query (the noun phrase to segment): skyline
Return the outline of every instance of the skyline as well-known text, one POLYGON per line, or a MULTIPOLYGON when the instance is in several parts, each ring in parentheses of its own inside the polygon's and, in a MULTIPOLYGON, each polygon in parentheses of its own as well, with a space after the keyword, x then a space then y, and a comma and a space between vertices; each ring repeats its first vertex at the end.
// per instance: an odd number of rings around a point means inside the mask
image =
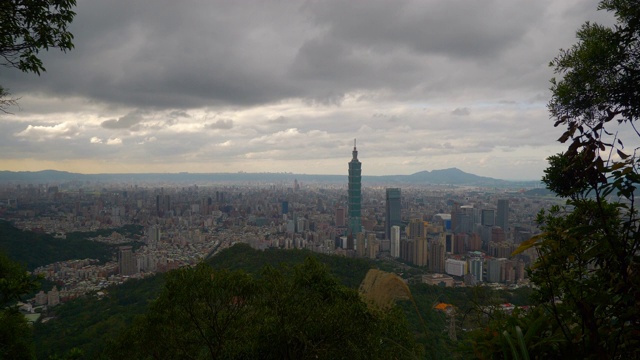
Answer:
POLYGON ((554 128, 546 109, 553 70, 547 66, 560 50, 576 43, 575 32, 585 21, 612 24, 611 14, 596 11, 598 0, 481 2, 449 1, 403 1, 211 2, 109 1, 79 0, 71 28, 76 48, 66 54, 55 50, 40 53, 47 71, 39 76, 5 68, 0 73, 0 83, 21 101, 11 114, 0 115, 0 170, 31 171, 50 169, 82 173, 148 173, 287 172, 313 174, 345 174, 352 140, 357 137, 363 163, 363 175, 395 175, 455 167, 477 175, 510 180, 540 180, 548 157, 566 148, 556 141, 562 130, 554 128))

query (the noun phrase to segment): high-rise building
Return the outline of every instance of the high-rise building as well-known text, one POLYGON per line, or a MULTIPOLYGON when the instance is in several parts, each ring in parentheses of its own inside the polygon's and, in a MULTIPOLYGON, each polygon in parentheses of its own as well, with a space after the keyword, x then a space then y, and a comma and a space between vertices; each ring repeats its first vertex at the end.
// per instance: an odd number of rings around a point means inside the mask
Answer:
POLYGON ((445 248, 445 252, 450 254, 454 254, 455 252, 455 246, 454 235, 451 233, 444 233, 443 236, 445 248))
POLYGON ((493 227, 491 230, 491 241, 494 242, 498 243, 505 242, 506 240, 506 235, 504 229, 500 227, 493 227))
POLYGON ((427 243, 428 245, 427 239, 423 237, 424 238, 419 238, 414 240, 414 254, 413 264, 417 266, 427 266, 428 260, 428 254, 427 243))
POLYGON ((477 282, 482 282, 483 280, 483 260, 480 258, 475 258, 470 260, 470 272, 474 278, 477 282))
POLYGON ((476 233, 471 233, 468 238, 467 241, 467 246, 466 250, 469 251, 478 251, 482 249, 482 241, 480 236, 476 233))
POLYGON ((348 212, 349 216, 348 231, 351 234, 356 234, 361 232, 361 163, 357 157, 358 153, 355 138, 354 140, 354 147, 352 153, 352 159, 349 163, 348 178, 348 212))
POLYGON ((426 237, 425 226, 425 222, 421 219, 412 219, 409 224, 409 238, 412 239, 417 239, 426 237))
POLYGON ((60 294, 56 286, 54 286, 47 294, 47 302, 48 306, 54 306, 59 304, 60 302, 60 294))
POLYGON ((386 202, 385 225, 385 239, 391 239, 391 228, 394 226, 401 226, 401 192, 400 188, 386 188, 386 202))
POLYGON ((481 220, 481 224, 484 226, 494 226, 495 224, 495 214, 494 210, 490 209, 483 209, 482 212, 481 220))
POLYGON ((467 244, 469 236, 467 233, 458 233, 454 235, 454 253, 457 254, 464 254, 467 250, 467 244))
POLYGON ((363 233, 358 233, 356 236, 356 252, 359 257, 363 257, 366 255, 365 234, 363 233))
POLYGON ((467 262, 463 260, 450 259, 446 259, 445 264, 445 272, 450 275, 459 276, 464 276, 468 271, 467 266, 467 262))
POLYGON ((137 268, 137 263, 132 251, 132 246, 120 246, 118 253, 118 261, 119 271, 120 275, 134 275, 137 271, 136 266, 137 268))
POLYGON ((339 227, 343 227, 346 225, 345 220, 345 210, 343 207, 339 207, 336 209, 335 222, 336 226, 339 227))
POLYGON ((440 273, 444 272, 445 268, 445 250, 444 245, 440 239, 434 239, 429 245, 428 257, 429 261, 429 270, 435 272, 440 273))
POLYGON ((487 272, 486 276, 487 282, 497 283, 502 281, 503 269, 503 263, 507 260, 503 258, 492 258, 487 263, 487 272))
POLYGON ((509 224, 508 222, 509 210, 509 203, 508 199, 500 199, 497 204, 496 225, 500 227, 507 232, 509 224))
POLYGON ((147 244, 151 246, 155 246, 160 242, 161 236, 161 230, 159 226, 156 225, 149 227, 147 244))
POLYGON ((400 227, 398 226, 392 226, 391 228, 390 253, 392 257, 397 258, 400 256, 400 227))
POLYGON ((374 259, 376 258, 379 251, 379 242, 376 237, 377 236, 373 233, 369 233, 367 237, 367 255, 370 259, 374 259))

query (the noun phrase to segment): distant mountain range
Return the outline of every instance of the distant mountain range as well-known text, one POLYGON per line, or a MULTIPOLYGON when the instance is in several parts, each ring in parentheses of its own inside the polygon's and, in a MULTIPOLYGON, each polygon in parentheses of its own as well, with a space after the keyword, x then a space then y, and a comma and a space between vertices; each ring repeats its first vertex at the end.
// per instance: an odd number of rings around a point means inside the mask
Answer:
MULTIPOLYGON (((0 183, 56 184, 72 182, 127 183, 169 183, 192 184, 231 183, 243 184, 248 183, 275 183, 292 182, 296 179, 303 183, 331 183, 338 184, 347 182, 347 175, 318 175, 283 173, 189 173, 185 172, 175 173, 106 174, 83 174, 52 170, 33 172, 22 172, 0 171, 0 183)), ((439 185, 535 188, 541 186, 539 181, 511 181, 479 176, 465 172, 456 168, 451 168, 442 170, 424 171, 408 175, 362 176, 363 184, 398 185, 439 185)))

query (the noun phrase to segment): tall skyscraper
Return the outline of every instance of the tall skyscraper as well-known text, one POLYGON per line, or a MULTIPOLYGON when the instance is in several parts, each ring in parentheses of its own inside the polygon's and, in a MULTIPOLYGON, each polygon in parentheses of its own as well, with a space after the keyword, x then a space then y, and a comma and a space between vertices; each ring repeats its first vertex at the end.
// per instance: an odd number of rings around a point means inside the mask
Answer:
POLYGON ((391 228, 394 226, 401 226, 401 192, 400 188, 386 188, 386 202, 385 225, 385 239, 391 239, 391 228))
POLYGON ((509 224, 508 222, 509 210, 509 203, 508 199, 500 199, 497 204, 496 225, 500 227, 507 232, 509 224))
POLYGON ((356 146, 356 141, 354 138, 354 147, 352 153, 352 159, 349 163, 348 188, 348 211, 349 217, 348 232, 351 234, 356 234, 361 232, 361 162, 357 159, 358 152, 356 146))

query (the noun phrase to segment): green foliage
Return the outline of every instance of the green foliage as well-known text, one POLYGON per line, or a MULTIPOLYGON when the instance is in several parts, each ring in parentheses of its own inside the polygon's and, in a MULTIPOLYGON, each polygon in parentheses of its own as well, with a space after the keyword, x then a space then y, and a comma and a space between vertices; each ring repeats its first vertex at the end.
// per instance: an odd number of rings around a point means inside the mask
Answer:
MULTIPOLYGON (((473 287, 457 288, 445 287, 423 284, 415 284, 410 287, 417 308, 420 312, 420 316, 424 321, 424 326, 416 312, 414 306, 408 302, 401 303, 411 328, 417 335, 418 341, 423 344, 430 359, 442 359, 463 358, 477 356, 471 344, 478 335, 486 335, 486 331, 474 332, 470 335, 460 329, 485 329, 489 321, 485 308, 505 303, 510 303, 520 306, 530 305, 529 295, 531 290, 523 288, 511 291, 501 290, 493 290, 487 287, 473 287), (455 322, 459 342, 452 341, 448 336, 447 331, 451 320, 441 311, 435 310, 434 306, 441 302, 453 305, 456 313, 455 322)), ((482 340, 476 339, 480 343, 486 341, 483 336, 482 340)), ((493 320, 496 324, 500 322, 493 320)))
POLYGON ((24 268, 23 268, 17 263, 11 260, 0 251, 0 309, 3 309, 15 302, 21 300, 20 296, 31 292, 37 288, 37 284, 32 277, 30 277, 24 268))
POLYGON ((372 261, 365 259, 348 259, 344 257, 324 255, 315 253, 305 250, 269 250, 261 251, 253 249, 247 244, 240 243, 223 250, 215 256, 207 261, 211 266, 217 269, 227 269, 234 270, 241 269, 251 274, 260 275, 264 267, 268 265, 275 267, 286 264, 292 265, 302 263, 307 257, 311 256, 328 266, 332 274, 338 278, 341 284, 351 288, 357 289, 364 278, 368 270, 375 266, 372 261))
POLYGON ((511 315, 498 310, 485 313, 486 324, 476 328, 469 335, 469 339, 464 350, 468 357, 472 356, 481 359, 521 359, 536 358, 540 359, 555 358, 576 358, 575 354, 568 353, 561 355, 561 346, 564 340, 562 334, 550 321, 545 309, 538 307, 530 310, 516 309, 511 315))
POLYGON ((115 251, 114 247, 108 244, 87 240, 87 238, 103 235, 108 235, 115 231, 130 233, 135 230, 129 227, 125 230, 109 229, 92 232, 77 232, 69 233, 66 239, 57 239, 48 234, 42 234, 29 231, 23 231, 15 227, 9 222, 0 220, 0 250, 4 252, 15 261, 26 264, 28 270, 32 270, 38 267, 64 260, 92 258, 103 262, 111 260, 115 251))
POLYGON ((33 351, 31 341, 31 331, 24 316, 14 306, 15 302, 20 300, 21 296, 32 291, 37 287, 37 283, 27 273, 19 264, 12 261, 0 251, 0 359, 28 359, 33 357, 33 351))
MULTIPOLYGON (((25 72, 31 72, 39 74, 46 69, 38 56, 39 51, 51 48, 57 48, 64 52, 73 48, 73 35, 67 30, 75 15, 71 9, 76 5, 76 0, 2 0, 0 4, 0 65, 6 67, 13 67, 25 72)), ((8 90, 0 86, 0 112, 8 113, 7 108, 17 104, 17 99, 9 98, 10 94, 8 90)))
POLYGON ((162 274, 140 280, 130 280, 120 286, 113 286, 105 290, 106 294, 102 299, 93 296, 76 299, 53 308, 55 318, 45 323, 34 323, 34 341, 36 345, 37 358, 45 359, 52 356, 68 355, 75 348, 84 353, 86 358, 97 358, 108 345, 109 339, 117 337, 121 332, 131 324, 135 316, 140 315, 146 312, 150 303, 158 296, 164 284, 164 280, 162 274))
POLYGON ((0 55, 3 59, 0 65, 17 68, 25 72, 32 72, 38 74, 45 69, 42 62, 37 56, 40 50, 52 48, 57 48, 64 52, 73 48, 73 36, 68 30, 68 26, 72 21, 75 15, 72 9, 76 4, 76 0, 7 0, 0 3, 0 21, 2 25, 0 32, 0 55))
POLYGON ((113 358, 235 358, 292 359, 414 358, 419 353, 411 334, 397 312, 387 313, 369 309, 355 290, 342 286, 329 273, 326 267, 313 258, 308 258, 303 264, 276 268, 268 266, 263 269, 259 278, 254 278, 241 271, 217 270, 203 263, 194 268, 184 268, 168 274, 166 287, 147 314, 137 319, 133 326, 125 332, 109 354, 113 358))
POLYGON ((26 318, 21 313, 14 309, 4 309, 0 311, 0 338, 0 359, 30 359, 34 358, 33 353, 33 349, 31 329, 27 323, 26 318))
MULTIPOLYGON (((543 355, 554 357, 593 358, 640 358, 640 222, 635 200, 635 194, 640 178, 638 165, 637 140, 640 134, 635 125, 640 115, 640 9, 636 0, 602 0, 598 8, 615 13, 617 24, 611 28, 588 22, 577 31, 578 43, 568 50, 561 51, 551 64, 562 78, 552 80, 552 97, 549 109, 556 126, 564 125, 565 131, 558 141, 569 144, 565 152, 549 158, 550 164, 543 180, 551 190, 568 199, 565 207, 557 206, 539 214, 537 221, 543 233, 522 244, 520 249, 535 246, 540 256, 529 275, 537 287, 534 297, 539 321, 523 315, 524 324, 517 324, 523 329, 541 322, 542 334, 558 340, 544 350, 543 355)), ((537 349, 529 347, 530 352, 541 354, 537 349)))
MULTIPOLYGON (((120 333, 133 322, 135 317, 143 314, 149 310, 148 304, 157 297, 164 285, 164 275, 159 275, 141 280, 129 280, 125 284, 107 289, 107 295, 101 299, 90 297, 77 299, 53 308, 55 319, 44 323, 36 323, 34 327, 35 337, 38 358, 44 358, 56 354, 65 354, 75 347, 83 351, 88 359, 98 357, 120 333)), ((263 268, 268 265, 274 267, 285 265, 291 266, 303 263, 305 258, 312 255, 329 267, 331 273, 338 278, 340 283, 347 285, 351 288, 357 288, 368 270, 373 265, 371 261, 349 259, 333 256, 321 256, 305 251, 286 251, 282 250, 264 251, 257 251, 245 244, 237 244, 230 248, 225 249, 207 261, 215 269, 242 270, 257 278, 261 276, 263 268)))

